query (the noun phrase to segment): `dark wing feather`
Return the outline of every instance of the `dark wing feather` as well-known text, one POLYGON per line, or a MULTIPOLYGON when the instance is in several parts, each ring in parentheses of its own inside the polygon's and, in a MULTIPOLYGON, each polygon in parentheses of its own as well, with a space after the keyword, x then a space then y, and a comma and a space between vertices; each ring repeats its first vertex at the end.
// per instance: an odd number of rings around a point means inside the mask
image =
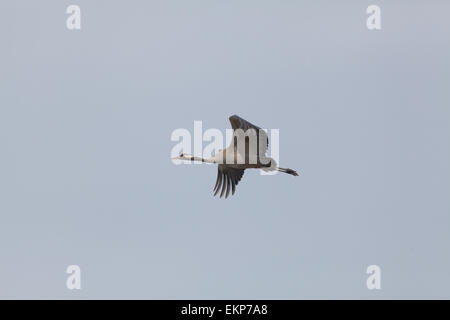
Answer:
POLYGON ((269 142, 268 137, 265 131, 259 127, 255 125, 236 115, 234 115, 229 118, 233 130, 240 129, 241 129, 245 132, 249 129, 254 129, 256 132, 258 136, 257 135, 258 147, 258 154, 263 155, 265 155, 267 151, 269 142), (261 150, 259 151, 260 146, 261 146, 261 150), (261 143, 259 140, 261 137, 261 143))
POLYGON ((227 199, 231 190, 232 195, 234 195, 236 187, 243 175, 245 169, 241 169, 231 168, 221 164, 218 167, 218 173, 216 183, 214 189, 214 196, 218 194, 220 190, 221 192, 220 197, 223 197, 224 194, 227 199))
POLYGON ((222 177, 222 173, 219 169, 218 172, 216 183, 214 189, 215 192, 221 182, 222 177))
POLYGON ((228 175, 228 181, 227 185, 226 198, 228 197, 232 188, 232 182, 231 177, 232 176, 228 175))
POLYGON ((224 194, 227 186, 227 180, 228 182, 227 176, 225 173, 223 177, 222 190, 220 195, 221 199, 224 194))

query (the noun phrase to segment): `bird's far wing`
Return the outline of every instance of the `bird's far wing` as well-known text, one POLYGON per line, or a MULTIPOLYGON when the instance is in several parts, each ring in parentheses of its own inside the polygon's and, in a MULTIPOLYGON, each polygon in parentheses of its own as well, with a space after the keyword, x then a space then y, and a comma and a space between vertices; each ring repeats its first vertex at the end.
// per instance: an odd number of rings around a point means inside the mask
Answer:
POLYGON ((214 189, 214 196, 216 196, 221 189, 221 198, 226 192, 225 199, 229 196, 231 189, 234 196, 236 186, 242 178, 245 169, 241 169, 231 168, 221 164, 218 164, 218 173, 216 183, 214 189))
POLYGON ((251 123, 236 115, 234 115, 229 118, 233 130, 240 129, 242 129, 246 133, 248 129, 254 129, 256 134, 259 136, 257 136, 258 150, 259 150, 258 154, 263 155, 265 155, 267 151, 269 142, 268 137, 265 131, 259 127, 254 125, 251 123), (261 147, 261 150, 258 149, 261 147))

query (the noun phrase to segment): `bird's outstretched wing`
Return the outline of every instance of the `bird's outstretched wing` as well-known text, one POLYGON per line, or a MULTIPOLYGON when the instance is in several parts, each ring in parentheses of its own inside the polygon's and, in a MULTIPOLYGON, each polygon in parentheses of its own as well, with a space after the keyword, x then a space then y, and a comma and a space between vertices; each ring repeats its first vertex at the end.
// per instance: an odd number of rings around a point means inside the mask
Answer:
POLYGON ((216 196, 221 189, 220 198, 226 193, 225 198, 229 196, 231 189, 234 196, 236 186, 242 178, 245 169, 239 169, 228 167, 226 165, 218 164, 218 173, 216 183, 214 189, 214 196, 216 196))
POLYGON ((265 131, 259 127, 254 125, 251 123, 236 115, 234 115, 229 118, 232 127, 234 131, 234 135, 236 135, 236 129, 242 129, 246 133, 256 134, 257 135, 256 139, 258 148, 258 155, 265 155, 267 151, 269 142, 268 137, 265 131), (255 129, 250 131, 247 132, 248 129, 255 129))

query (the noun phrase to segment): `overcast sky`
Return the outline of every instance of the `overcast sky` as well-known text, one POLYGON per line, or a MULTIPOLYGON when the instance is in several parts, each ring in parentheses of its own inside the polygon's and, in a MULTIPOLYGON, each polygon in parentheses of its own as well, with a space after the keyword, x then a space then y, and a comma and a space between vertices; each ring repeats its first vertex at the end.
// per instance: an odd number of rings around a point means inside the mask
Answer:
POLYGON ((449 1, 216 1, 107 1, 3 0, 0 6, 0 298, 151 298, 296 299, 305 298, 450 298, 450 42, 449 1), (298 170, 300 177, 282 174, 266 177, 247 169, 234 196, 225 200, 212 197, 217 168, 211 165, 174 165, 168 156, 175 143, 169 139, 175 128, 193 129, 195 120, 203 120, 203 128, 230 129, 228 117, 235 113, 260 127, 280 129, 280 166, 298 170), (382 30, 370 31, 366 28, 366 7, 375 3, 381 7, 382 30), (81 291, 66 289, 66 267, 73 264, 81 266, 81 291), (66 29, 66 7, 72 3, 81 7, 81 30, 66 29), (366 268, 373 264, 381 266, 381 290, 366 289, 366 268))

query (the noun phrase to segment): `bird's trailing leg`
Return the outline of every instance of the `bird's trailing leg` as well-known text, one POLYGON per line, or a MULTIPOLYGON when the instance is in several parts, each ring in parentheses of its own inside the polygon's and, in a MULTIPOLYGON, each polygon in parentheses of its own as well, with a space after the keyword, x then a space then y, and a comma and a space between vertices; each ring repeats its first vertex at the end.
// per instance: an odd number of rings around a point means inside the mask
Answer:
POLYGON ((282 168, 278 167, 277 169, 280 173, 281 172, 293 175, 294 176, 298 176, 298 174, 295 170, 288 168, 282 168))

